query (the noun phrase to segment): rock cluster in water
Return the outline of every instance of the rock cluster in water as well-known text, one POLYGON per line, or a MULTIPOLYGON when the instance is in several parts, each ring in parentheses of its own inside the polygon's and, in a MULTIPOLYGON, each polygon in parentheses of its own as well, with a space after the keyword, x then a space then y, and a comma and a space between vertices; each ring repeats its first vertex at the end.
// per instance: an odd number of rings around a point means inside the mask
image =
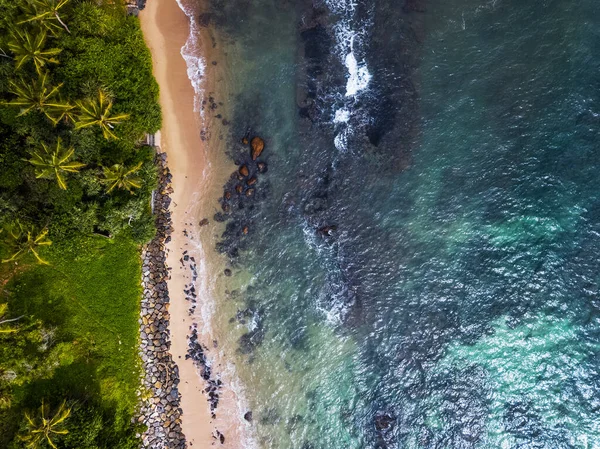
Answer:
MULTIPOLYGON (((255 136, 251 140, 247 137, 242 138, 242 145, 251 147, 235 160, 238 169, 232 173, 228 182, 224 187, 224 192, 220 202, 222 210, 214 216, 214 220, 222 222, 227 221, 226 229, 222 236, 222 240, 217 244, 217 250, 228 255, 232 259, 238 256, 240 249, 245 249, 246 245, 245 238, 255 230, 252 224, 254 205, 267 196, 267 185, 259 183, 259 175, 266 173, 268 169, 266 162, 258 159, 262 154, 265 148, 265 142, 261 137, 255 136)), ((229 268, 224 274, 231 275, 229 268)))
POLYGON ((143 364, 143 389, 138 421, 148 427, 141 436, 142 440, 142 448, 155 449, 182 449, 186 447, 186 441, 181 426, 180 394, 178 390, 179 378, 178 368, 169 351, 170 347, 169 321, 170 317, 168 309, 170 301, 167 283, 170 268, 166 267, 166 256, 165 243, 169 241, 172 231, 171 216, 168 210, 171 200, 169 196, 172 192, 170 172, 166 164, 166 153, 158 153, 155 160, 159 170, 159 184, 155 194, 153 204, 157 230, 156 236, 143 250, 142 256, 143 264, 143 297, 141 302, 140 333, 140 354, 143 364))

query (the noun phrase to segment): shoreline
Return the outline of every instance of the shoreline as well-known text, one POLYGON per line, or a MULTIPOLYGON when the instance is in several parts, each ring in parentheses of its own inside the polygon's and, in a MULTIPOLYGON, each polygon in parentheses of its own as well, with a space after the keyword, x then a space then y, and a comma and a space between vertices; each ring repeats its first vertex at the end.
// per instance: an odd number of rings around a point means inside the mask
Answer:
POLYGON ((152 55, 154 75, 160 87, 160 103, 163 115, 163 124, 157 144, 168 156, 168 167, 172 176, 171 206, 169 210, 172 221, 172 234, 165 242, 166 262, 169 272, 167 283, 170 299, 170 352, 178 368, 181 417, 181 431, 189 447, 207 448, 216 444, 224 449, 245 446, 249 423, 244 420, 246 410, 236 377, 232 372, 232 359, 216 346, 221 329, 213 329, 213 314, 226 262, 215 249, 215 238, 223 232, 224 224, 213 221, 213 214, 221 208, 218 199, 223 193, 223 185, 236 167, 225 154, 226 139, 221 138, 226 131, 224 121, 204 112, 204 94, 216 108, 215 97, 226 101, 227 83, 222 67, 213 61, 226 59, 216 48, 215 39, 208 29, 198 29, 177 0, 151 0, 139 14, 144 39, 152 55), (198 72, 199 78, 190 80, 190 57, 194 59, 192 69, 204 64, 204 69, 198 72), (191 39, 197 54, 189 54, 191 39))
POLYGON ((188 315, 187 305, 181 296, 186 282, 184 274, 177 270, 179 249, 186 244, 187 240, 182 233, 183 229, 192 230, 195 226, 195 217, 187 215, 195 210, 192 200, 200 188, 198 180, 208 162, 202 149, 204 145, 200 138, 200 128, 194 112, 194 91, 187 74, 187 66, 180 54, 180 49, 187 41, 190 27, 188 19, 175 0, 159 1, 149 1, 139 16, 146 43, 152 54, 154 75, 160 87, 160 102, 163 113, 163 123, 161 131, 161 148, 168 154, 173 188, 171 208, 173 228, 172 239, 167 245, 167 266, 173 268, 167 283, 171 297, 170 315, 171 353, 179 369, 179 391, 181 395, 180 406, 182 410, 181 425, 188 446, 209 447, 213 442, 210 410, 194 362, 186 358, 188 347, 187 332, 194 322, 188 315), (192 224, 187 226, 188 217, 192 224))

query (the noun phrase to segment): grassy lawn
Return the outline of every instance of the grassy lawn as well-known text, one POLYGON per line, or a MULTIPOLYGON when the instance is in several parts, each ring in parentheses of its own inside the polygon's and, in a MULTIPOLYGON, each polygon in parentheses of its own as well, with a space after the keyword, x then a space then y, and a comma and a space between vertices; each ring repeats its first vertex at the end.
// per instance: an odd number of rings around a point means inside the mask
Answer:
POLYGON ((136 388, 139 383, 139 365, 137 351, 139 305, 141 293, 141 263, 138 245, 123 236, 112 240, 101 237, 83 237, 74 241, 54 244, 43 253, 50 265, 31 265, 14 276, 4 287, 4 295, 8 302, 12 316, 25 315, 28 319, 41 321, 42 327, 53 333, 51 348, 39 357, 46 357, 51 350, 51 358, 43 363, 52 367, 27 383, 13 387, 13 404, 0 422, 0 446, 5 448, 17 429, 24 410, 38 407, 42 397, 55 403, 65 398, 88 409, 95 408, 104 423, 98 437, 111 447, 122 447, 119 441, 132 432, 130 422, 136 403, 136 388))

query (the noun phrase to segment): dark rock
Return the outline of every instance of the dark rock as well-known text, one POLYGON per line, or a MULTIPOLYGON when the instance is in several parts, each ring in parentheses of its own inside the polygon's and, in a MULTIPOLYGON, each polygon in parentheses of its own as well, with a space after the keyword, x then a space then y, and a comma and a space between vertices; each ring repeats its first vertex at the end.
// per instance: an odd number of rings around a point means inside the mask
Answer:
POLYGON ((199 226, 205 226, 209 224, 209 222, 208 218, 206 218, 202 219, 199 223, 199 226))
POLYGON ((337 230, 337 226, 335 225, 329 225, 321 227, 317 231, 318 233, 324 236, 330 236, 337 230))
POLYGON ((227 276, 231 276, 232 274, 232 273, 231 269, 227 268, 224 270, 224 274, 227 276))
POLYGON ((235 191, 239 194, 241 194, 243 190, 243 189, 242 185, 239 184, 235 186, 235 191))
POLYGON ((224 193, 224 197, 227 201, 228 200, 231 198, 231 192, 227 191, 225 191, 224 193))
POLYGON ((246 165, 242 165, 239 169, 239 174, 245 177, 249 175, 249 171, 247 166, 246 165))
POLYGON ((251 156, 252 154, 252 159, 255 160, 260 156, 264 149, 265 144, 263 139, 257 136, 252 139, 251 143, 252 149, 251 156))
POLYGON ((252 421, 253 416, 252 411, 249 411, 244 414, 244 419, 249 422, 253 422, 252 421))
POLYGON ((251 177, 253 178, 248 179, 246 183, 248 186, 252 186, 252 185, 256 184, 257 180, 257 178, 255 177, 251 177))
POLYGON ((258 162, 257 165, 258 171, 261 173, 266 173, 268 169, 267 166, 268 165, 264 162, 258 162))
POLYGON ((255 189, 251 188, 246 191, 246 196, 249 197, 253 196, 255 191, 255 189))

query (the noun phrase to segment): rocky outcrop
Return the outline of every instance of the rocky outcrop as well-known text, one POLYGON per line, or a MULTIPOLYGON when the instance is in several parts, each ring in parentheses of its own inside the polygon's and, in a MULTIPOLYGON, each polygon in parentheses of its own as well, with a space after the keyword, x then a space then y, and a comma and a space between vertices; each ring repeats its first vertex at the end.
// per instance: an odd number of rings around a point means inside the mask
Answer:
POLYGON ((252 160, 255 160, 260 156, 264 149, 265 144, 263 139, 257 136, 251 140, 252 154, 251 152, 252 158, 252 160))
POLYGON ((141 447, 145 449, 183 449, 187 447, 181 426, 180 394, 178 390, 179 378, 178 368, 170 353, 169 310, 170 299, 167 284, 169 273, 166 263, 165 242, 169 240, 173 230, 169 210, 171 187, 171 175, 166 163, 166 153, 158 153, 156 158, 159 174, 159 184, 154 197, 154 209, 157 231, 156 236, 142 251, 143 270, 142 282, 143 293, 139 323, 140 327, 140 355, 143 365, 143 384, 138 418, 138 422, 145 425, 146 429, 141 436, 142 442, 141 447))

